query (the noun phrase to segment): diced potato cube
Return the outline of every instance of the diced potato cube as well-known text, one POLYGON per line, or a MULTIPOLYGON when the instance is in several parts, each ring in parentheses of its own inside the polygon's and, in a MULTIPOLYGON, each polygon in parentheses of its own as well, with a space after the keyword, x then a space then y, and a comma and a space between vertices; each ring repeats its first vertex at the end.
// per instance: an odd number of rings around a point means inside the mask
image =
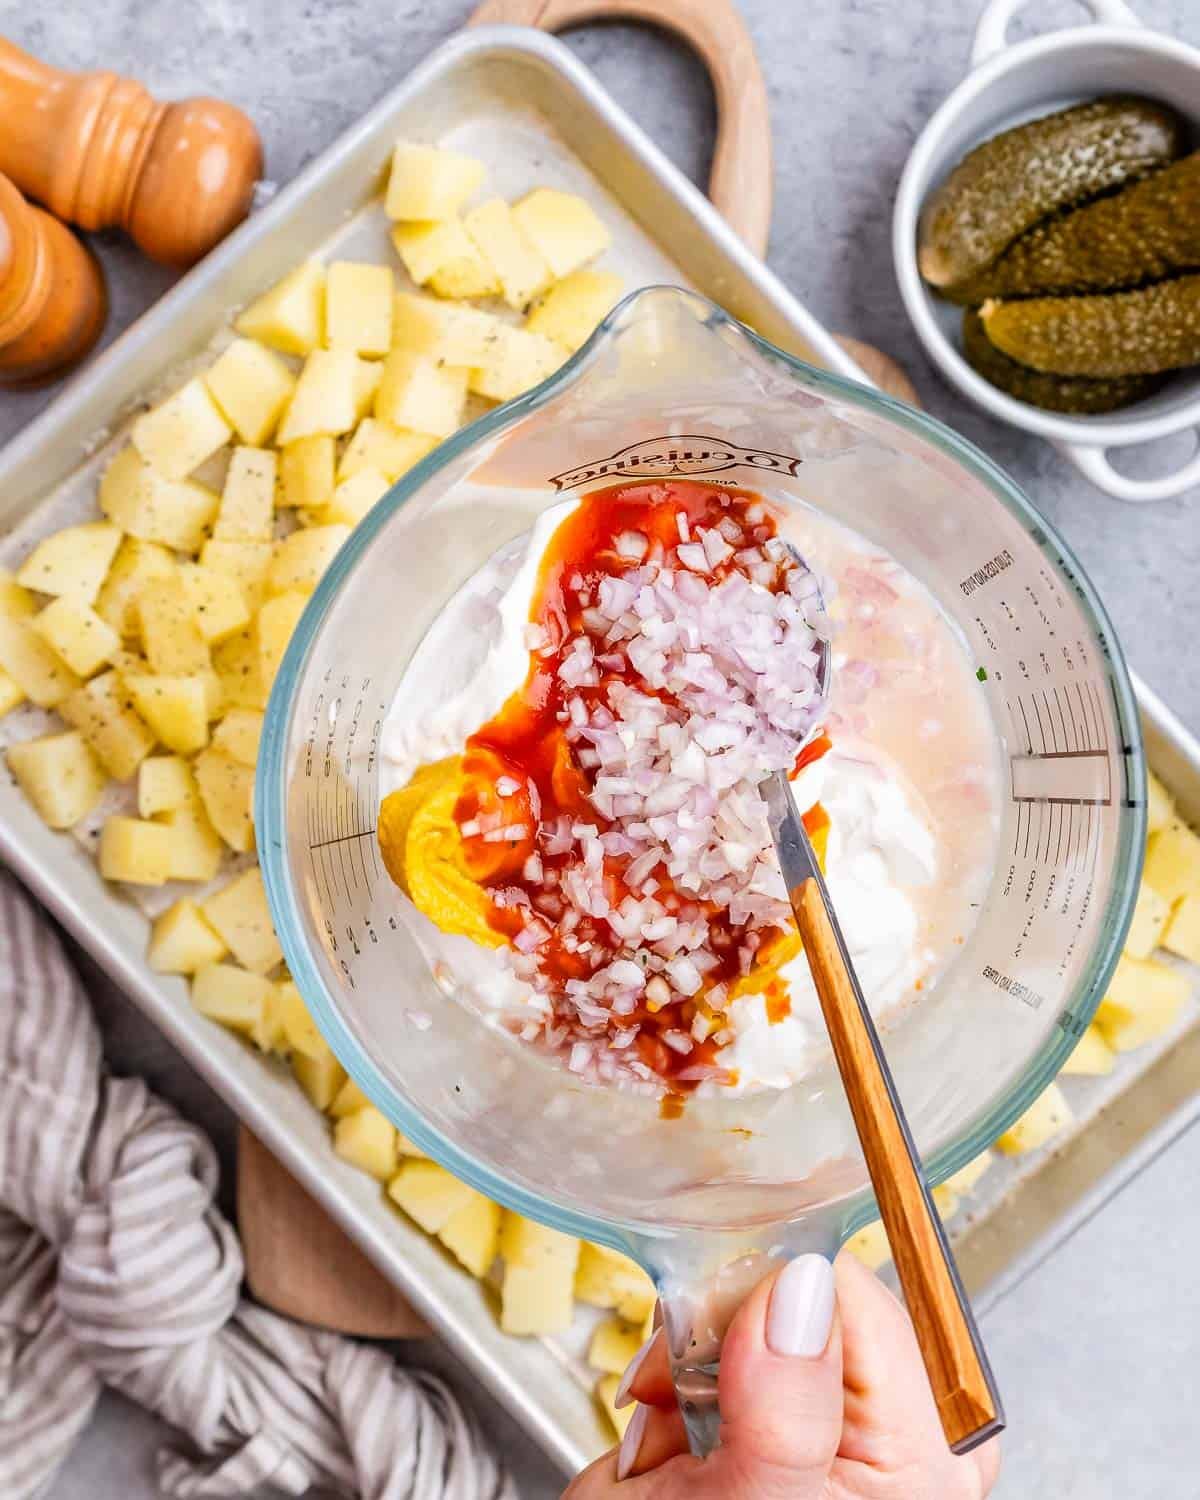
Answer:
POLYGON ((105 879, 147 885, 162 885, 168 880, 170 871, 170 831, 160 823, 117 815, 108 817, 102 829, 98 852, 99 871, 105 879))
POLYGON ((439 1240, 471 1274, 480 1280, 486 1275, 496 1257, 502 1214, 501 1207, 477 1192, 471 1191, 471 1197, 448 1217, 437 1234, 439 1240))
POLYGON ((32 614, 37 610, 37 605, 31 592, 16 582, 14 578, 4 570, 0 568, 0 616, 23 618, 32 614))
POLYGON ((1159 944, 1171 913, 1171 904, 1156 891, 1144 880, 1140 887, 1124 950, 1131 957, 1141 959, 1148 958, 1159 944))
POLYGON ((177 570, 175 560, 165 546, 130 536, 124 536, 95 601, 96 613, 123 638, 136 638, 139 632, 136 599, 144 586, 151 581, 174 578, 177 570))
POLYGON ((339 1120, 371 1106, 371 1101, 353 1080, 348 1078, 331 1103, 327 1112, 332 1119, 339 1120))
POLYGON ((270 981, 227 963, 213 963, 198 969, 193 976, 191 988, 191 1002, 199 1013, 240 1034, 251 1036, 261 1027, 265 1010, 273 1001, 273 987, 270 981))
POLYGON ((133 775, 155 744, 155 736, 134 710, 132 697, 121 675, 114 670, 92 679, 73 693, 58 706, 61 716, 81 732, 110 776, 122 782, 133 775))
POLYGON ((194 779, 188 763, 176 755, 164 756, 153 756, 143 760, 138 770, 138 816, 145 819, 187 804, 196 794, 194 779))
POLYGON ((316 434, 291 442, 279 452, 279 488, 276 499, 278 506, 318 510, 332 498, 335 478, 335 439, 328 434, 316 434))
POLYGON ((236 581, 248 608, 252 614, 257 611, 264 592, 266 576, 275 552, 275 542, 263 541, 231 541, 211 540, 205 543, 200 555, 200 566, 230 576, 236 581))
POLYGON ((592 208, 582 197, 547 188, 537 188, 513 205, 512 213, 518 228, 524 237, 548 264, 556 280, 565 277, 608 248, 612 237, 592 208))
POLYGON ((632 1403, 622 1408, 616 1408, 615 1401, 620 1385, 621 1376, 611 1373, 602 1376, 596 1384, 596 1398, 615 1430, 619 1438, 623 1438, 636 1409, 636 1405, 632 1403))
POLYGON ((53 829, 70 828, 92 810, 104 790, 107 777, 93 751, 76 730, 9 745, 6 754, 7 764, 18 784, 44 822, 53 829))
POLYGON ((428 1233, 438 1234, 453 1214, 471 1201, 474 1190, 432 1161, 405 1159, 388 1184, 388 1196, 428 1233))
POLYGON ((365 356, 381 356, 387 353, 391 343, 392 303, 394 291, 394 274, 389 266, 343 261, 331 263, 327 271, 325 344, 332 349, 346 349, 365 356))
POLYGON ((195 553, 202 545, 218 508, 220 498, 204 485, 189 480, 171 481, 142 460, 134 447, 126 447, 117 454, 106 470, 98 490, 101 511, 124 532, 145 542, 152 542, 184 552, 195 553))
POLYGON ((381 383, 375 397, 375 416, 393 426, 442 437, 450 435, 461 424, 467 389, 468 371, 464 368, 437 365, 432 361, 404 350, 395 350, 387 358, 381 383))
POLYGON ((989 1150, 984 1150, 947 1179, 946 1185, 959 1195, 966 1196, 972 1192, 980 1180, 993 1165, 994 1159, 989 1150))
POLYGON ((25 700, 25 694, 12 677, 0 668, 0 717, 4 716, 25 700))
POLYGON ((548 286, 552 278, 548 263, 519 230, 508 203, 498 197, 489 200, 464 216, 464 227, 483 258, 493 268, 504 302, 521 312, 548 286))
POLYGON ((49 708, 57 706, 80 686, 80 679, 31 627, 27 618, 0 614, 0 667, 17 685, 23 694, 40 707, 49 708))
POLYGON ((640 1350, 643 1342, 640 1327, 618 1318, 609 1318, 596 1325, 588 1350, 587 1361, 592 1368, 620 1376, 640 1350))
POLYGON ((316 515, 320 523, 338 523, 353 527, 359 523, 391 487, 391 481, 377 469, 359 468, 349 477, 339 482, 331 502, 316 515))
POLYGON ((502 1222, 499 1250, 505 1262, 501 1293, 501 1328, 506 1332, 519 1335, 546 1334, 565 1331, 573 1321, 576 1268, 580 1258, 580 1241, 507 1211, 502 1222))
POLYGON ((290 1063, 293 1074, 314 1107, 320 1111, 325 1112, 347 1078, 345 1071, 330 1050, 326 1049, 325 1053, 316 1060, 300 1052, 292 1052, 290 1063))
POLYGON ((369 1106, 336 1122, 333 1135, 334 1153, 382 1182, 388 1181, 397 1170, 396 1129, 377 1108, 369 1106))
POLYGON ((496 316, 480 309, 414 293, 397 292, 394 303, 392 345, 445 365, 469 367, 481 363, 486 359, 497 330, 507 326, 496 316))
POLYGON ((240 586, 234 576, 199 564, 188 564, 180 571, 184 592, 190 603, 196 627, 203 641, 209 645, 222 641, 242 629, 250 622, 251 614, 240 586))
POLYGON ((250 339, 240 338, 234 340, 202 377, 222 413, 243 443, 259 448, 271 438, 294 389, 296 377, 287 365, 262 344, 250 339))
POLYGON ((227 710, 236 707, 259 711, 265 709, 270 685, 264 683, 260 675, 258 635, 256 628, 239 632, 216 646, 213 653, 213 662, 227 710))
POLYGON ((197 674, 211 667, 210 651, 197 624, 191 595, 176 583, 167 581, 152 581, 138 594, 137 605, 141 636, 147 660, 154 674, 175 676, 197 674))
POLYGON ((38 543, 17 574, 18 585, 41 592, 71 599, 82 605, 93 604, 121 540, 119 529, 108 521, 86 523, 62 529, 38 543))
POLYGON ((127 674, 123 680, 137 712, 166 748, 180 754, 189 754, 203 748, 209 741, 209 708, 205 682, 197 675, 127 674))
POLYGON ((259 671, 262 682, 268 685, 272 683, 281 663, 291 636, 308 602, 307 594, 292 590, 272 598, 265 603, 260 611, 257 622, 259 645, 259 671))
MULTIPOLYGON (((315 1062, 333 1054, 312 1018, 295 983, 289 980, 278 985, 280 1024, 285 1041, 292 1050, 315 1062)), ((363 1106, 369 1103, 364 1097, 363 1106)))
POLYGON ((1177 902, 1163 935, 1163 945, 1171 952, 1200 965, 1200 895, 1195 891, 1185 895, 1177 902))
POLYGON ((350 350, 316 349, 309 355, 301 372, 291 400, 282 419, 277 436, 278 445, 285 446, 305 437, 319 434, 336 436, 352 429, 357 419, 361 360, 350 350))
POLYGON ((653 1306, 657 1295, 653 1282, 640 1266, 619 1252, 584 1242, 580 1253, 573 1295, 590 1305, 615 1309, 629 1321, 640 1321, 653 1306))
POLYGON ((264 716, 259 711, 235 708, 227 712, 214 732, 212 741, 214 748, 222 750, 240 764, 254 768, 256 763, 264 716))
POLYGON ((207 921, 225 942, 239 964, 253 973, 267 974, 282 961, 283 953, 274 931, 261 871, 252 866, 203 903, 202 910, 207 921))
POLYGON ((170 856, 170 879, 207 883, 215 877, 220 867, 224 851, 224 844, 212 825, 197 792, 193 800, 158 815, 158 819, 171 833, 170 856))
POLYGON ((500 402, 511 400, 539 384, 561 366, 566 357, 563 346, 544 336, 521 329, 505 326, 493 345, 489 359, 482 365, 471 370, 469 378, 470 390, 489 399, 500 402))
POLYGON ((325 269, 319 262, 310 260, 302 263, 247 307, 234 321, 235 331, 286 353, 304 356, 317 348, 323 340, 325 289, 325 269))
POLYGON ((1112 1050, 1119 1053, 1130 1051, 1163 1034, 1175 1023, 1189 995, 1190 985, 1182 974, 1159 962, 1122 957, 1104 998, 1097 1010, 1094 1023, 1112 1050))
POLYGON ((949 1221, 956 1214, 959 1204, 959 1195, 947 1184, 941 1184, 931 1190, 931 1194, 936 1210, 943 1221, 949 1221))
POLYGON ((1115 1062, 1114 1054, 1099 1028, 1093 1024, 1088 1026, 1080 1037, 1076 1046, 1062 1067, 1061 1072, 1069 1076, 1103 1076, 1112 1072, 1115 1062))
POLYGON ((147 961, 150 968, 156 973, 188 975, 220 962, 228 952, 227 946, 207 922, 195 903, 185 898, 177 901, 155 920, 147 952, 147 961))
POLYGON ((622 285, 620 277, 610 272, 579 270, 566 277, 551 288, 531 312, 525 324, 526 330, 552 339, 573 352, 585 344, 599 323, 620 299, 622 285))
POLYGON ((279 1018, 279 1007, 278 984, 272 984, 271 992, 265 1002, 259 1024, 250 1032, 250 1039, 260 1051, 285 1057, 286 1049, 279 1018))
POLYGON ((1148 835, 1179 821, 1174 807, 1173 800, 1163 784, 1152 772, 1148 772, 1148 800, 1147 813, 1148 835))
POLYGON ((156 471, 169 479, 182 480, 230 440, 234 432, 201 378, 197 377, 189 381, 169 398, 137 419, 131 431, 131 441, 143 459, 156 471))
POLYGON ((276 595, 296 590, 305 593, 311 593, 349 535, 351 528, 342 524, 328 524, 299 530, 277 543, 266 581, 267 594, 276 595))
POLYGON ((252 810, 254 783, 254 769, 240 764, 221 751, 210 748, 201 753, 194 762, 194 771, 201 800, 212 825, 234 852, 248 852, 254 845, 254 828, 252 810))
POLYGON ((425 1160, 430 1160, 428 1154, 420 1148, 409 1138, 402 1133, 398 1131, 397 1142, 399 1154, 403 1157, 410 1157, 425 1160))
POLYGON ((871 1270, 878 1270, 891 1259, 891 1249, 886 1232, 881 1220, 875 1220, 854 1234, 846 1241, 845 1248, 871 1270))
POLYGON ((367 418, 360 423, 342 455, 337 468, 337 481, 341 483, 368 469, 382 475, 390 484, 436 447, 436 440, 430 434, 402 430, 377 419, 367 418))
POLYGON ((1057 1084, 1052 1083, 1016 1121, 996 1141, 996 1148, 1007 1156, 1021 1155, 1043 1146, 1068 1125, 1073 1119, 1072 1111, 1057 1084))
POLYGON ((120 636, 89 606, 66 596, 56 598, 31 620, 31 627, 71 669, 81 677, 91 676, 110 660, 120 647, 120 636))
POLYGON ((233 450, 212 535, 219 540, 240 540, 261 541, 272 540, 277 462, 275 452, 259 448, 239 446, 233 450))
POLYGON ((438 220, 452 217, 484 180, 484 165, 479 161, 451 151, 424 144, 401 142, 394 149, 385 202, 385 212, 389 218, 399 220, 438 220))
POLYGON ((1160 895, 1172 905, 1181 897, 1200 888, 1200 836, 1182 824, 1172 824, 1154 833, 1148 843, 1143 879, 1160 895))
POLYGON ((392 230, 393 244, 411 279, 419 286, 428 284, 439 296, 458 298, 490 296, 499 292, 499 283, 492 267, 483 257, 461 223, 455 219, 399 223, 392 230))
POLYGON ((381 382, 384 368, 382 360, 373 360, 359 359, 355 377, 355 422, 360 422, 372 408, 375 395, 381 382))

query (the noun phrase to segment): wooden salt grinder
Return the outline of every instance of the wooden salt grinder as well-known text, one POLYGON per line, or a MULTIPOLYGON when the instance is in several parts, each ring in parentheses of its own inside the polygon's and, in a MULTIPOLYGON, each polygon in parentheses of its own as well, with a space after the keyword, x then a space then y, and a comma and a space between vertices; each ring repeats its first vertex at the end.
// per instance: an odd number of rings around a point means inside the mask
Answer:
POLYGON ((9 179, 0 175, 0 385, 32 383, 52 375, 85 357, 99 336, 107 313, 107 295, 99 264, 74 234, 53 216, 28 203, 9 179))
POLYGON ((90 231, 120 225, 151 259, 182 268, 196 261, 245 217, 262 165, 261 143, 254 125, 242 111, 222 101, 201 97, 167 104, 157 101, 139 83, 107 71, 76 74, 53 69, 0 38, 0 171, 59 217, 90 231))

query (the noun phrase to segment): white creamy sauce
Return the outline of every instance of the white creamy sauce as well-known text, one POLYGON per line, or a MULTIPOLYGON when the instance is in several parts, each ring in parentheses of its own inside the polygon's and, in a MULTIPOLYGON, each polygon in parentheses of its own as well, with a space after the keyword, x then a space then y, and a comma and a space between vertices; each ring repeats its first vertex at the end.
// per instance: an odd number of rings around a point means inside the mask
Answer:
MULTIPOLYGON (((931 597, 894 562, 832 522, 799 512, 782 520, 780 530, 822 574, 838 579, 840 627, 834 657, 834 693, 829 722, 834 748, 792 783, 802 811, 820 800, 831 818, 825 878, 871 1012, 881 1016, 936 979, 969 929, 971 904, 989 876, 998 817, 998 785, 994 739, 964 648, 931 597), (898 641, 923 671, 906 660, 878 686, 863 689, 874 655, 896 655, 898 641)), ((527 539, 502 550, 461 589, 430 629, 410 663, 382 727, 381 797, 407 783, 419 766, 461 752, 467 737, 495 714, 526 679, 530 662, 525 633, 543 553, 553 532, 579 502, 567 500, 542 512, 527 539)), ((771 1021, 763 995, 741 997, 728 1008, 734 1038, 721 1052, 721 1063, 738 1074, 736 1087, 702 1084, 700 1092, 722 1095, 790 1086, 829 1048, 811 975, 802 954, 781 970, 790 994, 790 1015, 771 1021)), ((407 922, 444 989, 458 995, 494 1022, 537 1022, 547 1004, 511 972, 506 949, 489 950, 441 931, 405 900, 407 922)))

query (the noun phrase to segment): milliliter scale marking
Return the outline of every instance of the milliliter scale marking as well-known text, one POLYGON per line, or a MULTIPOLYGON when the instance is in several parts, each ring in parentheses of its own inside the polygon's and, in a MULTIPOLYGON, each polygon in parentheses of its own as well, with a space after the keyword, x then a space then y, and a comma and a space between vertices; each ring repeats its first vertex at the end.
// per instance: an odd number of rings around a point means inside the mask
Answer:
POLYGON ((311 870, 323 903, 325 937, 346 981, 352 986, 351 960, 362 952, 362 942, 379 943, 368 909, 381 871, 374 816, 361 775, 374 769, 385 704, 369 701, 370 678, 335 677, 332 668, 325 675, 313 711, 305 749, 304 774, 310 788, 306 801, 307 840, 311 870), (330 912, 354 912, 358 922, 335 923, 330 912), (364 767, 355 763, 362 755, 361 736, 369 731, 364 767))

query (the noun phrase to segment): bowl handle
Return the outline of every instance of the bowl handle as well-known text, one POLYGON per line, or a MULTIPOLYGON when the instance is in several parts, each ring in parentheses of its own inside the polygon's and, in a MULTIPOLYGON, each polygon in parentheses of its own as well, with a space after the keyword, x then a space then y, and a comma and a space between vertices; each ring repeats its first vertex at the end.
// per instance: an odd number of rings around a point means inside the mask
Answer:
POLYGON ((765 257, 772 209, 772 161, 768 98, 765 82, 747 26, 732 0, 482 0, 467 24, 524 24, 555 32, 588 22, 623 19, 637 20, 677 33, 697 52, 709 71, 716 98, 718 126, 708 189, 709 197, 722 216, 757 256, 765 257))
POLYGON ((1173 498, 1195 486, 1200 486, 1200 439, 1198 437, 1197 450, 1184 466, 1171 474, 1152 479, 1142 480, 1126 477, 1115 470, 1110 463, 1104 446, 1055 442, 1055 446, 1095 485, 1110 496, 1127 502, 1138 503, 1173 498))
MULTIPOLYGON (((970 64, 972 68, 1004 50, 1009 44, 1007 37, 1008 27, 1017 14, 1029 4, 1032 0, 990 0, 978 22, 970 56, 970 64)), ((1079 0, 1091 15, 1092 22, 1111 25, 1140 27, 1144 24, 1123 0, 1079 0)))

